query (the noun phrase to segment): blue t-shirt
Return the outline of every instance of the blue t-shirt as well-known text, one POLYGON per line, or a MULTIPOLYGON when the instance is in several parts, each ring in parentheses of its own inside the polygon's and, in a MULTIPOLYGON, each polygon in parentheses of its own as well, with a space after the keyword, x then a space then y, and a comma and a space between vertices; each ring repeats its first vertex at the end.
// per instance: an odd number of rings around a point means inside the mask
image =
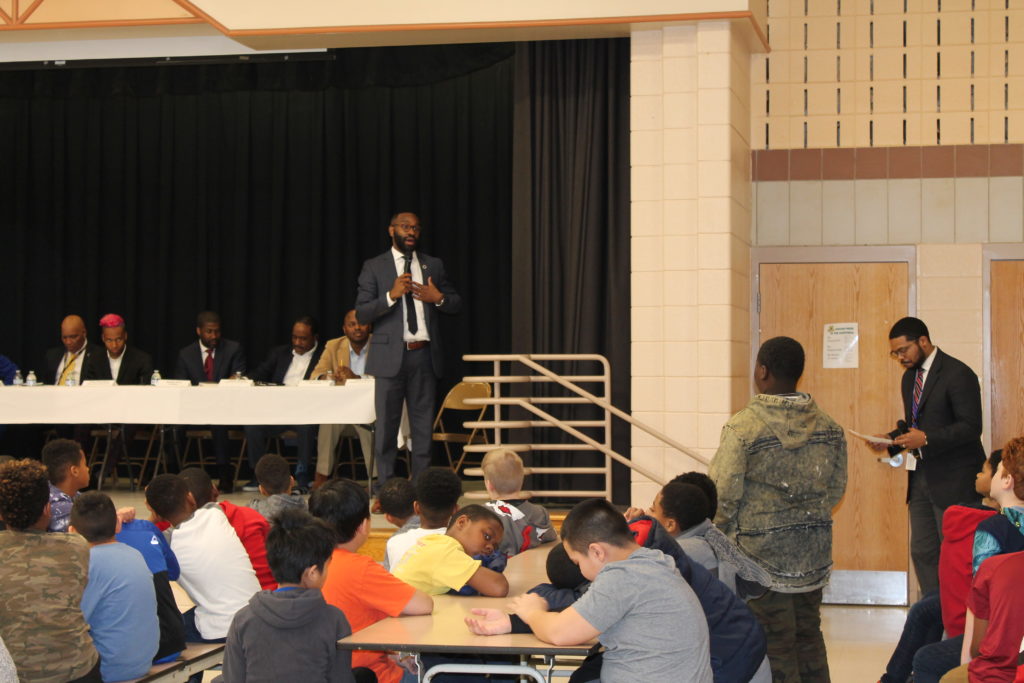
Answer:
POLYGON ((176 557, 166 540, 162 532, 150 521, 137 519, 132 521, 122 523, 122 530, 116 536, 116 540, 140 551, 151 573, 156 574, 162 571, 167 571, 169 580, 174 581, 178 579, 180 570, 176 557))
POLYGON ((81 601, 81 610, 91 630, 91 635, 101 659, 101 674, 104 681, 121 681, 140 677, 149 671, 153 659, 157 652, 160 637, 155 590, 150 569, 138 551, 122 543, 115 542, 92 547, 90 551, 89 579, 81 601))

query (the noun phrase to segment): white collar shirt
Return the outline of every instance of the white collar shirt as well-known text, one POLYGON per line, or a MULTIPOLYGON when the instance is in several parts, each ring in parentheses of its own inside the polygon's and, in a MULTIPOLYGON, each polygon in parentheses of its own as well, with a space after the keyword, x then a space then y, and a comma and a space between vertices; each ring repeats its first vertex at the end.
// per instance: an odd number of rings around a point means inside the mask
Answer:
POLYGON ((119 356, 115 358, 110 355, 109 351, 106 352, 110 369, 112 379, 116 381, 118 377, 120 367, 126 351, 126 347, 119 356))
POLYGON ((86 338, 81 348, 77 353, 70 353, 65 351, 56 372, 55 381, 59 380, 63 372, 65 367, 70 361, 74 357, 74 364, 68 376, 77 385, 81 383, 81 373, 85 360, 88 343, 86 338))
MULTIPOLYGON (((429 335, 425 318, 424 303, 413 298, 418 329, 414 335, 410 332, 408 326, 408 315, 406 311, 407 300, 402 296, 403 341, 407 342, 418 341, 429 341, 429 335)), ((411 267, 410 271, 414 282, 423 284, 425 280, 423 276, 420 262, 417 252, 413 252, 411 267)), ((405 257, 404 253, 392 247, 391 251, 395 264, 397 276, 403 274, 405 270, 405 257)), ((391 300, 390 294, 385 294, 390 306, 399 301, 391 300)))
POLYGON ((292 359, 288 369, 283 379, 283 384, 287 386, 294 386, 298 385, 300 381, 304 379, 308 368, 317 346, 315 344, 314 347, 304 354, 299 354, 292 348, 292 359))

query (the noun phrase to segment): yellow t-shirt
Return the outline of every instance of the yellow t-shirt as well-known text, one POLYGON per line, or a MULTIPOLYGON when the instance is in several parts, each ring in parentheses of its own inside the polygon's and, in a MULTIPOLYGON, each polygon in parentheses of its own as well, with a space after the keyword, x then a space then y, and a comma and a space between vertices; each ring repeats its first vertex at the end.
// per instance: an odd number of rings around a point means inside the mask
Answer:
POLYGON ((460 590, 481 565, 481 561, 472 559, 456 539, 445 534, 432 534, 420 538, 413 547, 408 550, 393 570, 394 576, 430 595, 438 595, 447 593, 449 589, 460 590))

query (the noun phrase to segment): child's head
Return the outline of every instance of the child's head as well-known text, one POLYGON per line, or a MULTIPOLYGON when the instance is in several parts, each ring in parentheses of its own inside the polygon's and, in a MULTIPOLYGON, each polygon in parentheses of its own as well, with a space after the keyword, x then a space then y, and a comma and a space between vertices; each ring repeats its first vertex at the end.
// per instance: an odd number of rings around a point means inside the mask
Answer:
POLYGON ((521 491, 524 477, 523 463, 520 457, 516 452, 509 449, 497 449, 488 452, 484 457, 481 464, 486 487, 492 499, 499 499, 505 496, 516 494, 521 491))
POLYGON ((672 479, 670 483, 685 483, 694 485, 700 488, 708 499, 709 505, 709 510, 708 519, 714 519, 717 514, 718 501, 717 488, 714 482, 707 474, 697 471, 691 471, 679 475, 672 479))
POLYGON ((388 521, 396 526, 402 526, 414 513, 414 503, 416 498, 415 489, 411 481, 401 477, 393 477, 385 482, 378 493, 378 499, 381 509, 388 521))
POLYGON ((709 517, 710 504, 702 489, 695 485, 673 481, 666 485, 657 495, 652 506, 651 514, 671 535, 678 535, 699 524, 709 517))
MULTIPOLYGON (((49 501, 49 481, 46 467, 42 463, 28 459, 8 461, 0 465, 0 518, 10 529, 25 530, 41 522, 49 501)), ((46 523, 50 522, 47 515, 46 523)))
POLYGON ((991 497, 1003 506, 1020 504, 1016 501, 1024 500, 1024 437, 1016 437, 1008 442, 1002 450, 1001 459, 993 477, 991 488, 991 497))
POLYGON ((213 482, 209 475, 204 469, 197 467, 190 467, 181 471, 179 475, 184 481, 195 502, 197 508, 200 508, 215 499, 213 482))
POLYGON ((569 513, 563 523, 561 530, 562 541, 570 559, 578 565, 584 577, 593 581, 602 567, 608 562, 608 549, 600 546, 608 546, 620 549, 628 549, 636 545, 635 538, 623 515, 613 507, 611 503, 603 499, 590 499, 578 503, 569 513))
POLYGON ((255 476, 264 495, 289 494, 293 487, 293 481, 287 461, 278 454, 268 453, 261 457, 255 468, 255 476))
POLYGON ((546 559, 546 573, 551 584, 557 588, 564 589, 574 589, 586 582, 586 578, 581 573, 578 565, 571 560, 562 544, 556 544, 551 549, 546 559))
POLYGON ((46 466, 50 482, 57 486, 66 484, 76 491, 89 485, 89 472, 86 463, 86 456, 79 443, 69 439, 56 439, 46 444, 42 450, 42 462, 46 466))
POLYGON ((322 588, 326 576, 326 569, 334 549, 335 532, 322 520, 315 518, 302 509, 286 508, 277 514, 266 539, 267 560, 275 580, 280 584, 296 584, 306 588, 322 588))
POLYGON ((428 467, 417 475, 414 485, 416 496, 415 509, 421 517, 421 528, 432 529, 446 527, 452 515, 458 508, 458 501, 462 494, 462 483, 460 478, 448 468, 436 467, 428 467))
POLYGON ((118 520, 114 503, 108 495, 99 491, 91 491, 82 494, 75 499, 70 516, 70 530, 81 535, 92 545, 112 541, 118 530, 118 520))
POLYGON ((986 498, 990 497, 992 480, 995 473, 1002 459, 1002 449, 995 449, 983 463, 981 468, 976 477, 975 489, 978 494, 986 498))
POLYGON ((185 480, 180 475, 172 474, 163 474, 154 477, 146 488, 145 493, 147 506, 160 517, 168 521, 187 517, 195 511, 196 507, 195 501, 185 480))
POLYGON ((314 516, 324 521, 335 534, 334 543, 345 544, 352 540, 360 529, 370 519, 369 497, 364 487, 349 479, 332 479, 311 493, 308 503, 309 512, 314 516))
POLYGON ((502 539, 504 528, 500 518, 492 511, 484 506, 475 504, 465 506, 456 512, 452 518, 446 533, 460 542, 468 555, 472 556, 492 554, 498 547, 502 539))

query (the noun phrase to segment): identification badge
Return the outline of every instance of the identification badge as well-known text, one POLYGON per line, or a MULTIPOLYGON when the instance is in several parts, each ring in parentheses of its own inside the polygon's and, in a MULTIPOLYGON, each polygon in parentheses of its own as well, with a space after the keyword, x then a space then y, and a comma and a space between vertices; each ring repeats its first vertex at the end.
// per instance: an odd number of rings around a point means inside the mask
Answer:
POLYGON ((908 451, 906 457, 906 467, 907 471, 912 471, 916 470, 918 458, 913 451, 908 451))

